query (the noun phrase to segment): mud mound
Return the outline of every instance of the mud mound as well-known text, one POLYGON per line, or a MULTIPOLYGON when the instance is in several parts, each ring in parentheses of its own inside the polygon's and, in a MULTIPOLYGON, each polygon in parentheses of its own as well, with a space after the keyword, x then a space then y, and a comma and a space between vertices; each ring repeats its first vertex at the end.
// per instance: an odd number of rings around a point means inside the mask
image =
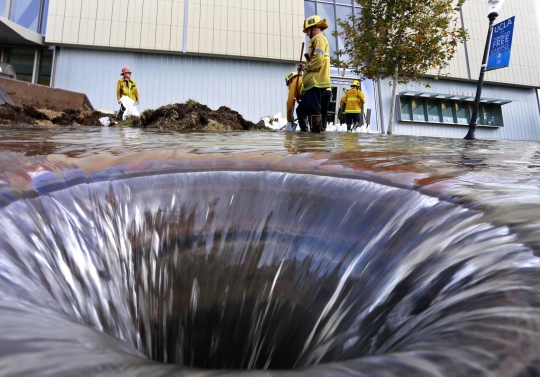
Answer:
MULTIPOLYGON (((130 118, 117 125, 125 127, 140 127, 146 129, 170 130, 181 131, 185 130, 204 131, 234 131, 265 130, 264 121, 256 124, 245 119, 239 113, 224 106, 215 111, 205 105, 192 101, 181 104, 173 104, 161 107, 155 110, 147 110, 143 112, 140 118, 130 118)), ((100 117, 108 117, 112 124, 116 124, 118 120, 112 115, 92 110, 75 110, 69 109, 61 112, 39 109, 25 105, 21 107, 5 104, 0 106, 0 126, 32 126, 36 125, 43 126, 49 125, 64 126, 71 126, 75 125, 101 127, 100 117)))
POLYGON ((92 110, 73 110, 69 109, 62 112, 61 115, 50 120, 55 124, 67 126, 76 124, 86 126, 102 126, 100 118, 104 117, 108 117, 112 121, 116 120, 113 116, 96 111, 92 110))
POLYGON ((51 120, 47 115, 31 106, 25 105, 23 105, 22 109, 24 114, 33 119, 37 121, 44 121, 51 120))
POLYGON ((189 101, 182 104, 178 103, 161 107, 155 110, 146 110, 141 114, 140 125, 141 128, 165 130, 173 130, 180 131, 184 130, 207 131, 242 131, 264 129, 265 127, 263 122, 256 124, 246 120, 237 112, 225 106, 220 107, 219 109, 214 111, 207 106, 193 101, 189 101))
POLYGON ((0 124, 7 125, 16 125, 29 124, 33 125, 38 123, 36 121, 32 116, 27 115, 23 109, 19 107, 11 105, 6 103, 6 104, 0 106, 0 124))
POLYGON ((62 112, 58 112, 43 110, 38 110, 33 107, 25 105, 22 107, 13 106, 8 104, 0 105, 0 125, 16 126, 19 125, 56 125, 69 126, 73 125, 94 126, 102 126, 99 119, 103 117, 109 117, 110 121, 115 121, 114 117, 108 114, 104 114, 100 112, 91 110, 66 110, 62 112))

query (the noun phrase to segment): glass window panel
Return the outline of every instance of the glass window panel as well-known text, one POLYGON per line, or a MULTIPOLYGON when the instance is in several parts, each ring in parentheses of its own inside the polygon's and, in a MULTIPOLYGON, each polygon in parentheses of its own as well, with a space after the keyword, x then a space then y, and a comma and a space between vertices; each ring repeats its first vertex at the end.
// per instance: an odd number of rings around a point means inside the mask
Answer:
POLYGON ((48 16, 49 0, 44 0, 43 5, 43 10, 41 16, 41 27, 40 33, 43 35, 47 34, 46 33, 47 20, 48 16))
POLYGON ((338 88, 337 86, 333 86, 331 87, 332 91, 332 96, 330 102, 328 106, 327 119, 328 123, 335 123, 337 102, 337 94, 338 88))
POLYGON ((493 122, 493 126, 498 127, 504 127, 504 121, 502 115, 502 109, 501 105, 493 104, 491 105, 490 105, 492 112, 492 116, 494 117, 493 122))
POLYGON ((401 119, 404 120, 411 120, 411 107, 409 98, 406 98, 400 97, 401 111, 401 119))
POLYGON ((20 25, 37 33, 38 23, 38 18, 40 7, 41 0, 11 0, 11 9, 10 20, 11 20, 20 25))
MULTIPOLYGON (((465 106, 466 106, 468 112, 467 117, 468 122, 472 121, 471 120, 472 115, 473 111, 473 103, 471 102, 467 102, 465 106)), ((478 109, 478 113, 477 116, 476 121, 478 125, 484 125, 482 116, 481 109, 478 109)))
POLYGON ((324 31, 324 35, 325 35, 329 42, 330 48, 330 56, 332 56, 337 49, 337 38, 331 35, 335 29, 336 19, 334 9, 334 4, 329 4, 319 3, 317 8, 319 17, 326 19, 328 23, 329 27, 324 31))
POLYGON ((6 10, 7 0, 0 0, 0 17, 5 17, 6 15, 6 10))
POLYGON ((462 102, 459 102, 455 104, 456 111, 457 123, 462 124, 468 124, 469 122, 469 112, 466 104, 462 102))
POLYGON ((410 102, 412 103, 413 119, 415 121, 426 121, 425 116, 425 111, 424 100, 419 98, 415 98, 410 102))
POLYGON ((316 14, 316 7, 315 2, 309 1, 305 1, 304 4, 305 14, 305 18, 309 17, 316 14))
MULTIPOLYGON (((336 18, 345 21, 349 18, 348 17, 352 12, 353 7, 337 6, 336 7, 336 18)), ((338 49, 343 49, 344 47, 343 39, 342 37, 338 37, 338 49)), ((337 30, 340 32, 344 30, 338 25, 337 24, 337 30)), ((345 59, 343 60, 348 60, 348 56, 345 56, 341 58, 345 59)))
POLYGON ((13 66, 18 80, 30 82, 32 81, 33 72, 35 56, 35 48, 5 48, 4 53, 5 61, 13 66))
POLYGON ((428 117, 428 121, 433 122, 439 122, 441 121, 440 110, 440 102, 438 101, 432 100, 428 100, 427 103, 428 117))
POLYGON ((493 112, 493 106, 485 104, 487 105, 482 105, 480 109, 484 119, 485 125, 494 126, 496 126, 494 110, 493 112))
POLYGON ((352 5, 352 0, 335 0, 336 4, 352 5))
POLYGON ((52 70, 53 54, 53 50, 43 50, 41 54, 40 65, 39 69, 38 84, 48 86, 50 86, 51 74, 52 70))
POLYGON ((443 122, 448 123, 454 123, 453 110, 452 102, 448 101, 443 101, 441 104, 442 110, 443 122))

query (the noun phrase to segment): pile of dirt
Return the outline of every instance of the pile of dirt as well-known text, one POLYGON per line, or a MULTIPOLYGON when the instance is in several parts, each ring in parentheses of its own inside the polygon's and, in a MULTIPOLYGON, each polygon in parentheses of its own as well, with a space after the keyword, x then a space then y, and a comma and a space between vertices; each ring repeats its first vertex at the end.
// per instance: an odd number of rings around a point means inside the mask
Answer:
POLYGON ((92 110, 68 110, 61 112, 52 111, 43 109, 36 109, 30 106, 24 105, 20 107, 8 104, 0 105, 0 125, 14 126, 39 125, 43 126, 50 125, 58 125, 69 126, 73 125, 94 126, 102 126, 99 119, 103 117, 108 117, 111 121, 115 121, 114 116, 96 111, 92 110))
POLYGON ((0 105, 0 124, 12 126, 15 125, 26 125, 24 124, 32 125, 37 124, 36 119, 31 115, 27 115, 23 108, 22 108, 8 104, 0 105))
POLYGON ((77 125, 98 127, 102 125, 99 118, 108 117, 112 125, 117 124, 123 127, 137 127, 148 129, 183 131, 234 131, 267 130, 263 121, 256 124, 245 119, 239 113, 224 106, 215 111, 204 105, 191 100, 181 104, 173 104, 161 107, 155 110, 147 110, 142 113, 140 118, 131 118, 119 123, 113 115, 107 114, 92 110, 67 110, 60 112, 43 109, 36 109, 30 106, 17 107, 8 104, 0 105, 0 126, 31 126, 35 125, 44 126, 50 125, 67 126, 77 125))
POLYGON ((53 124, 60 125, 64 126, 77 124, 84 126, 102 126, 100 118, 104 117, 108 117, 111 122, 116 122, 115 117, 111 115, 102 113, 94 110, 75 110, 69 109, 64 111, 58 116, 51 120, 53 124))
POLYGON ((140 128, 153 129, 182 131, 186 130, 203 131, 238 131, 261 130, 266 128, 262 121, 257 124, 246 120, 237 112, 225 106, 220 107, 219 109, 214 111, 207 106, 193 101, 187 101, 189 102, 166 105, 155 110, 146 110, 141 114, 140 123, 140 128))

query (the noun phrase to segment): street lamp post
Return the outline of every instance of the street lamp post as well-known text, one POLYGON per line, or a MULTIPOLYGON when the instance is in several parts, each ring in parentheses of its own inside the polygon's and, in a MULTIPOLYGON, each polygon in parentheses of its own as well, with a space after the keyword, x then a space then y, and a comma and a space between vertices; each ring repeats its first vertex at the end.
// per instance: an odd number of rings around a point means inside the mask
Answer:
POLYGON ((484 75, 486 71, 489 51, 493 29, 493 23, 498 16, 504 0, 488 0, 488 10, 489 28, 482 63, 475 99, 468 132, 464 139, 470 139, 468 140, 476 139, 475 130, 476 132, 478 114, 482 88, 484 79, 484 75))

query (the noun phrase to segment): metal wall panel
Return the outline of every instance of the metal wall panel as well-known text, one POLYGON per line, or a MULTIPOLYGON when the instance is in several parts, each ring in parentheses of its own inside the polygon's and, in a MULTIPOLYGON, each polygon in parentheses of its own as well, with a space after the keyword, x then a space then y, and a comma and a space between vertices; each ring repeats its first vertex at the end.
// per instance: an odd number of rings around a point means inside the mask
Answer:
POLYGON ((122 48, 136 50, 169 52, 185 52, 199 54, 211 54, 234 57, 265 58, 286 61, 295 61, 299 56, 301 45, 305 37, 301 30, 304 16, 303 0, 267 0, 261 1, 243 0, 52 0, 48 15, 48 25, 45 38, 48 44, 63 46, 97 46, 103 48, 122 48))
POLYGON ((155 108, 172 103, 184 102, 189 99, 193 99, 215 110, 221 106, 226 106, 242 114, 247 119, 257 123, 262 116, 273 115, 278 112, 285 114, 287 91, 284 81, 286 74, 295 68, 292 64, 286 63, 255 61, 209 57, 200 57, 184 55, 126 52, 65 48, 60 48, 57 54, 56 76, 54 86, 58 88, 86 93, 95 108, 115 110, 119 107, 116 98, 116 86, 122 66, 129 66, 133 72, 132 79, 136 81, 141 97, 140 110, 155 108))
MULTIPOLYGON (((513 102, 502 106, 502 111, 504 123, 504 127, 497 128, 477 127, 476 136, 480 139, 491 139, 540 140, 540 112, 535 88, 523 88, 484 84, 481 97, 512 100, 513 102)), ((397 104, 394 125, 394 134, 420 135, 463 138, 467 133, 468 125, 446 125, 430 123, 400 122, 397 119, 397 104)), ((431 88, 426 88, 421 84, 412 83, 398 85, 398 92, 405 91, 418 91, 472 96, 476 95, 476 83, 472 83, 447 80, 430 81, 431 88)), ((383 128, 387 132, 392 92, 392 87, 388 85, 388 80, 380 83, 381 107, 381 116, 384 121, 383 128)))

